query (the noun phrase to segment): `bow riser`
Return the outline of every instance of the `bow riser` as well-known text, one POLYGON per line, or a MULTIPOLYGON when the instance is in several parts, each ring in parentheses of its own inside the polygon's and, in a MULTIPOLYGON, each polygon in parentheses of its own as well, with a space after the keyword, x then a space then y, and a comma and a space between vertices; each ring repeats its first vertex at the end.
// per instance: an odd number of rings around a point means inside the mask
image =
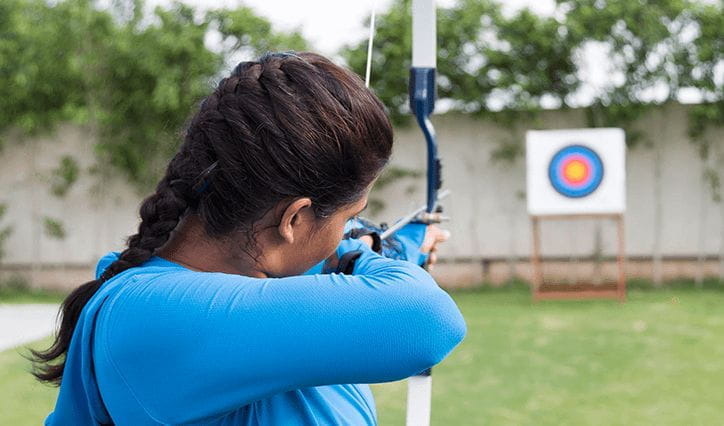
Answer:
POLYGON ((427 191, 427 218, 419 218, 426 223, 439 223, 438 218, 434 217, 437 199, 437 193, 441 186, 441 165, 438 156, 435 131, 429 118, 434 110, 436 95, 436 87, 435 80, 436 72, 434 68, 424 67, 426 68, 414 67, 410 69, 410 107, 425 138, 427 146, 427 168, 428 172, 427 191))

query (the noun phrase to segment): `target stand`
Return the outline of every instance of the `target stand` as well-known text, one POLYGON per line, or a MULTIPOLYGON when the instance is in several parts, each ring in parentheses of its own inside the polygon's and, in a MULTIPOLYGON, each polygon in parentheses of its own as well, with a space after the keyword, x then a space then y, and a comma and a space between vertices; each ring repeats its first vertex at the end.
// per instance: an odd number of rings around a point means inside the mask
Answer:
POLYGON ((626 299, 624 225, 624 218, 622 214, 590 214, 586 215, 557 215, 539 216, 531 215, 533 242, 531 261, 532 266, 531 287, 533 301, 546 300, 575 299, 586 299, 597 298, 616 299, 623 303, 626 299), (616 262, 617 266, 616 281, 611 283, 592 283, 558 284, 545 282, 541 257, 541 238, 540 225, 543 220, 570 220, 588 219, 607 219, 612 220, 616 223, 617 247, 616 262))
POLYGON ((571 299, 608 298, 626 301, 625 272, 624 214, 625 210, 625 142, 623 130, 614 128, 595 128, 536 131, 529 131, 526 136, 527 187, 528 211, 531 219, 533 243, 531 261, 532 271, 531 288, 534 301, 549 299, 571 299), (596 219, 613 220, 616 225, 617 249, 616 259, 617 269, 615 282, 596 284, 592 278, 590 283, 580 282, 569 284, 545 282, 541 254, 541 222, 547 220, 575 220, 596 219))

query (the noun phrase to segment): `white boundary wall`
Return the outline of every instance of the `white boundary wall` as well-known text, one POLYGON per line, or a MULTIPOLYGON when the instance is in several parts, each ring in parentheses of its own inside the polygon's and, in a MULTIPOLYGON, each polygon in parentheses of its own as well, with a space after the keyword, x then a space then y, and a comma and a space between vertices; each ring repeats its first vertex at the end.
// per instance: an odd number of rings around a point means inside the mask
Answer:
MULTIPOLYGON (((718 256, 724 248, 724 204, 713 201, 709 187, 702 179, 704 166, 687 134, 686 106, 672 105, 654 112, 637 124, 650 138, 627 150, 626 169, 627 182, 626 241, 627 254, 634 256, 655 256, 657 248, 663 256, 698 257, 702 252, 709 256, 718 256), (657 161, 660 175, 657 180, 657 161)), ((441 255, 451 257, 528 257, 531 248, 529 219, 526 209, 525 191, 526 187, 525 160, 523 155, 512 164, 501 161, 493 162, 490 157, 498 141, 510 138, 510 133, 489 123, 459 115, 434 116, 443 165, 443 186, 453 190, 453 194, 445 201, 446 211, 453 219, 448 225, 453 233, 453 242, 441 251, 441 255)), ((595 232, 573 222, 545 224, 543 231, 543 255, 567 255, 573 250, 588 255, 593 248, 595 232)), ((416 128, 399 131, 393 163, 425 171, 425 147, 416 128)), ((409 196, 393 196, 396 191, 404 193, 412 181, 401 182, 383 192, 390 206, 383 215, 392 219, 422 200, 424 190, 422 178, 416 185, 417 191, 409 196)), ((545 112, 535 125, 520 129, 519 140, 522 144, 526 129, 578 128, 585 124, 582 111, 545 112)), ((708 132, 714 146, 710 162, 711 168, 715 166, 724 184, 724 129, 718 128, 708 132)), ((604 243, 604 252, 612 252, 615 242, 612 234, 604 243)))
MULTIPOLYGON (((8 203, 8 210, 0 225, 13 225, 14 231, 6 243, 5 268, 42 268, 51 264, 89 267, 106 251, 122 249, 125 238, 134 232, 137 224, 137 209, 142 197, 119 179, 101 179, 86 172, 95 162, 92 147, 93 136, 83 129, 65 124, 53 135, 18 142, 11 134, 5 135, 7 142, 0 156, 0 202, 8 203), (83 167, 81 178, 63 199, 50 195, 47 179, 64 154, 71 154, 83 167), (63 223, 68 234, 64 240, 55 240, 43 235, 42 216, 49 216, 63 223)), ((686 134, 686 106, 671 105, 653 112, 638 124, 650 138, 627 151, 627 179, 626 246, 628 255, 638 257, 717 257, 724 252, 724 204, 715 202, 702 178, 703 164, 686 134)), ((525 159, 522 155, 513 163, 491 162, 491 152, 511 133, 489 122, 458 114, 448 114, 432 117, 439 137, 444 186, 454 192, 445 202, 446 212, 454 219, 448 225, 454 235, 452 241, 441 249, 441 256, 448 259, 518 259, 528 257, 530 250, 530 228, 525 199, 525 159)), ((543 256, 589 255, 596 250, 595 224, 547 223, 543 229, 543 256)), ((387 207, 376 219, 392 219, 421 204, 424 196, 424 179, 403 178, 377 194, 386 201, 387 207)), ((393 165, 425 171, 425 145, 417 128, 410 127, 397 130, 393 165)), ((573 128, 585 125, 582 111, 547 111, 537 122, 519 130, 518 140, 522 144, 527 129, 573 128)), ((715 146, 710 163, 724 183, 724 131, 715 128, 709 135, 715 146)), ((604 225, 599 247, 605 253, 613 252, 613 235, 604 225)))

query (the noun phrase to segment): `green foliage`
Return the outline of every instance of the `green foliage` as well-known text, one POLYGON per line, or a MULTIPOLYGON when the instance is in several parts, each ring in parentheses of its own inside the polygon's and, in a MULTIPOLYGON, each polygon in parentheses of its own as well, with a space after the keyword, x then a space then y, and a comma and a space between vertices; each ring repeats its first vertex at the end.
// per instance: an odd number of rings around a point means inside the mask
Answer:
POLYGON ((64 197, 72 186, 77 181, 80 172, 80 168, 76 160, 72 156, 66 155, 61 158, 61 159, 57 168, 54 169, 51 174, 51 179, 50 190, 52 194, 58 197, 64 197))
POLYGON ((368 206, 367 208, 371 217, 374 217, 382 212, 386 208, 386 203, 382 199, 374 197, 370 197, 368 200, 368 206))
POLYGON ((282 33, 273 31, 270 22, 264 18, 257 16, 252 9, 243 6, 236 9, 223 9, 210 11, 207 15, 207 20, 212 23, 224 38, 223 49, 226 56, 237 54, 241 51, 253 56, 265 51, 280 50, 294 50, 299 51, 308 49, 308 44, 299 31, 293 31, 289 33, 282 33))
MULTIPOLYGON (((385 188, 391 184, 405 178, 418 178, 424 175, 422 171, 396 166, 388 166, 375 182, 371 193, 375 193, 385 188)), ((386 206, 386 204, 382 199, 375 197, 368 198, 368 209, 370 216, 375 216, 382 212, 386 206)), ((408 190, 407 193, 412 192, 408 190)))
POLYGON ((4 302, 8 299, 8 295, 26 294, 30 292, 30 284, 27 279, 20 275, 13 274, 9 277, 0 281, 0 300, 4 302))
POLYGON ((213 82, 239 59, 258 55, 268 50, 305 49, 306 43, 298 32, 280 33, 273 30, 267 20, 257 16, 248 8, 210 10, 204 14, 180 2, 173 2, 168 8, 156 7, 151 15, 145 15, 143 0, 117 0, 109 10, 90 0, 61 0, 49 3, 44 0, 8 0, 0 4, 0 115, 0 131, 14 126, 29 135, 52 130, 58 122, 69 120, 87 125, 99 135, 96 151, 103 166, 111 166, 123 174, 142 191, 155 184, 165 165, 180 143, 182 127, 201 99, 211 91, 213 82), (219 46, 207 47, 204 40, 221 38, 219 46))
MULTIPOLYGON (((455 110, 484 114, 492 111, 507 110, 523 111, 538 110, 541 98, 545 97, 561 103, 564 95, 574 90, 578 85, 572 51, 576 47, 568 33, 559 30, 560 25, 552 18, 540 17, 526 9, 511 17, 504 17, 497 2, 489 0, 460 0, 451 7, 438 9, 438 98, 452 100, 455 110)), ((395 1, 390 9, 378 18, 371 85, 388 107, 397 124, 405 121, 407 94, 405 90, 410 63, 411 39, 410 1, 395 1)), ((359 44, 343 48, 343 54, 351 67, 361 73, 366 61, 366 40, 359 44)))
MULTIPOLYGON (((6 241, 12 233, 12 229, 13 230, 11 226, 0 226, 0 261, 5 257, 4 245, 6 241)), ((7 203, 0 203, 0 221, 4 217, 7 211, 7 203)))
MULTIPOLYGON (((553 16, 538 16, 526 8, 508 16, 501 12, 501 3, 491 0, 459 0, 450 6, 438 8, 438 97, 447 100, 454 110, 490 117, 495 112, 495 122, 510 129, 510 137, 502 139, 493 154, 494 160, 513 161, 523 153, 521 123, 535 119, 543 108, 585 107, 588 126, 619 126, 626 129, 628 142, 634 144, 646 135, 631 125, 650 109, 678 99, 680 89, 693 88, 702 94, 703 103, 693 109, 690 119, 690 134, 702 153, 708 153, 710 142, 704 136, 707 126, 724 124, 724 97, 721 80, 714 77, 722 65, 724 15, 721 4, 710 4, 692 0, 557 0, 553 16), (606 50, 609 58, 603 65, 614 78, 611 85, 603 88, 584 103, 581 99, 582 53, 592 45, 606 50)), ((410 65, 410 0, 397 0, 378 19, 371 85, 389 108, 395 123, 407 122, 407 70, 410 65)), ((351 67, 361 74, 364 70, 367 40, 345 47, 343 54, 351 67)))
POLYGON ((61 240, 66 237, 66 231, 64 226, 62 222, 56 219, 52 218, 48 216, 43 216, 43 222, 44 232, 48 237, 61 240))
MULTIPOLYGON (((19 128, 26 136, 51 130, 56 123, 69 120, 87 125, 98 134, 97 152, 103 170, 112 165, 143 191, 154 184, 180 142, 184 123, 217 78, 239 60, 270 50, 307 49, 307 44, 299 32, 276 32, 265 18, 259 17, 248 7, 212 9, 204 13, 177 1, 146 14, 143 0, 117 0, 110 6, 91 0, 7 0, 0 3, 0 129, 19 128), (219 40, 210 48, 205 40, 219 40)), ((644 138, 646 134, 630 125, 652 108, 677 99, 682 88, 696 88, 703 102, 690 110, 689 133, 703 159, 707 159, 713 142, 707 138, 707 127, 724 125, 724 90, 716 75, 722 65, 724 15, 721 4, 687 0, 558 0, 553 16, 539 16, 525 8, 511 15, 502 14, 500 2, 493 0, 459 0, 448 7, 438 8, 438 92, 452 109, 485 117, 495 114, 495 121, 511 131, 493 154, 495 160, 514 161, 522 154, 523 123, 535 119, 543 108, 585 107, 589 126, 620 126, 626 128, 630 144, 644 138), (585 104, 581 104, 581 54, 592 44, 608 51, 607 71, 615 77, 613 84, 600 90, 585 104)), ((372 87, 388 107, 395 124, 409 121, 406 89, 410 62, 411 38, 410 0, 397 0, 378 17, 372 72, 372 87)), ((362 74, 366 62, 366 39, 341 51, 351 67, 362 74)))
MULTIPOLYGON (((61 303, 67 294, 66 292, 55 290, 47 290, 31 287, 30 283, 27 278, 19 274, 11 274, 8 278, 0 280, 0 303, 5 305, 10 304, 30 303, 34 304, 41 303, 52 303, 57 304, 61 303)), ((5 424, 1 420, 0 424, 5 424)))
POLYGON ((175 2, 170 10, 157 7, 154 13, 159 23, 142 28, 133 21, 117 29, 109 50, 105 50, 97 85, 101 111, 107 111, 99 119, 103 137, 98 147, 100 153, 108 159, 109 163, 124 171, 132 181, 145 188, 153 185, 180 142, 179 131, 200 100, 210 92, 212 80, 222 69, 230 56, 241 53, 251 56, 280 47, 303 48, 304 44, 292 35, 289 40, 283 35, 275 34, 266 20, 256 16, 247 8, 211 11, 201 18, 190 6, 175 2), (216 27, 222 34, 221 52, 214 52, 204 45, 205 36, 216 27))
POLYGON ((396 166, 388 166, 376 181, 373 189, 377 190, 381 190, 400 179, 407 178, 417 178, 423 176, 423 172, 417 170, 396 166))
POLYGON ((180 142, 177 133, 193 106, 209 89, 208 81, 220 64, 220 58, 203 47, 207 24, 195 21, 193 10, 186 6, 174 4, 172 10, 154 9, 155 23, 142 28, 135 22, 104 28, 105 34, 95 43, 89 43, 88 49, 95 54, 89 58, 89 67, 94 70, 86 76, 89 83, 89 101, 93 109, 95 123, 98 127, 100 141, 96 148, 102 159, 124 172, 131 181, 143 187, 150 187, 162 171, 163 166, 180 142))
POLYGON ((80 65, 74 54, 82 34, 74 24, 74 11, 69 2, 52 7, 40 0, 7 0, 0 3, 0 118, 0 130, 14 125, 30 135, 46 131, 59 121, 77 118, 83 105, 83 88, 80 65))
POLYGON ((720 42, 716 34, 701 31, 691 41, 692 35, 713 14, 721 15, 721 10, 710 8, 701 9, 702 5, 693 1, 668 0, 664 1, 645 1, 607 0, 603 2, 595 0, 560 1, 559 6, 567 9, 568 20, 575 24, 572 28, 584 42, 602 42, 609 51, 611 72, 618 74, 622 82, 598 95, 588 108, 588 121, 590 126, 620 126, 627 129, 627 138, 630 145, 642 139, 644 135, 641 131, 631 128, 631 124, 652 108, 677 99, 680 88, 695 87, 705 96, 705 101, 711 101, 708 93, 714 84, 712 59, 700 53, 720 42), (658 90, 664 97, 655 98, 651 93, 658 90))

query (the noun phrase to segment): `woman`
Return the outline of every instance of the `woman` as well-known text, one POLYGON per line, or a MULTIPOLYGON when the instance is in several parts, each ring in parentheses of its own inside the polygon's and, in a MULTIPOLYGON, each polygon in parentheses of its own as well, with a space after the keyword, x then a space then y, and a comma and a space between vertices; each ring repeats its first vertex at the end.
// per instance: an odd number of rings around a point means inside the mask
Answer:
MULTIPOLYGON (((96 279, 79 287, 63 302, 61 327, 53 344, 46 352, 34 352, 40 367, 35 373, 40 380, 61 384, 55 409, 46 420, 48 425, 247 424, 376 424, 374 400, 367 384, 403 379, 440 362, 462 339, 467 328, 453 300, 437 286, 428 273, 412 262, 382 257, 370 249, 371 238, 342 239, 346 223, 364 209, 371 186, 390 157, 393 131, 381 103, 355 75, 314 53, 264 55, 259 61, 240 63, 203 103, 188 125, 183 143, 154 192, 141 203, 139 232, 129 238, 127 250, 107 254, 98 262, 96 279), (354 250, 362 251, 350 275, 314 272, 335 271, 337 259, 354 250)), ((435 228, 430 228, 422 251, 428 251, 445 236, 435 228)))

